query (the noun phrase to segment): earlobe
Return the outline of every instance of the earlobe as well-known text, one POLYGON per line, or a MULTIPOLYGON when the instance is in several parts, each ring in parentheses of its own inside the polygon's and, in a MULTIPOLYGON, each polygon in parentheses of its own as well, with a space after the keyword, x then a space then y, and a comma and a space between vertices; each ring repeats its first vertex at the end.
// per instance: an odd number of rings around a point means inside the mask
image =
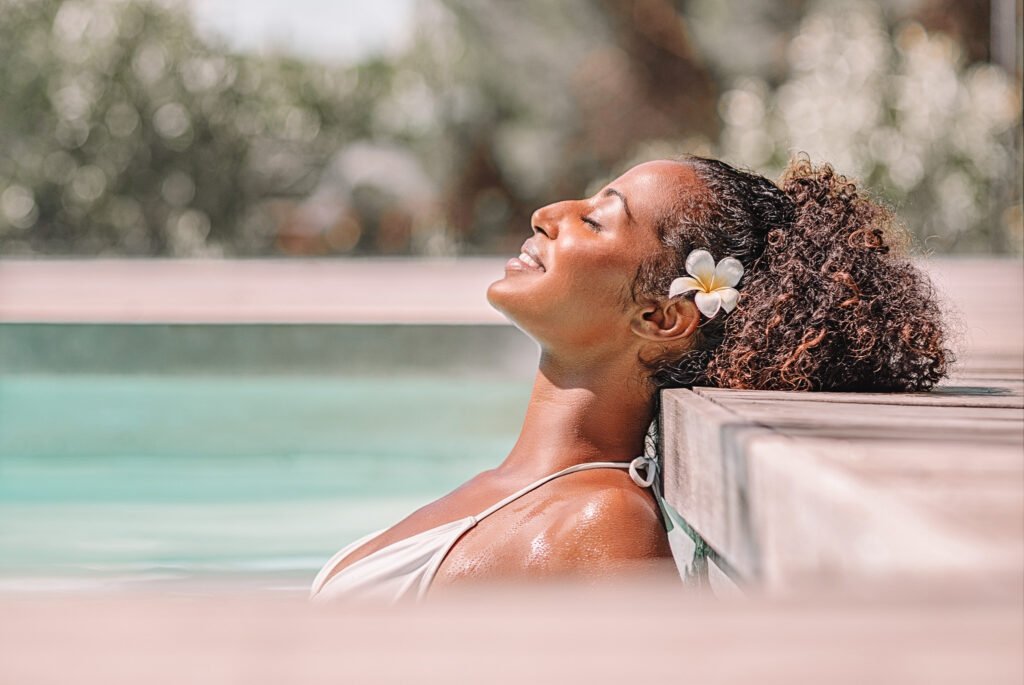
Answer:
POLYGON ((634 333, 643 338, 660 342, 669 342, 687 338, 695 332, 699 323, 700 314, 692 300, 684 297, 676 297, 649 305, 638 312, 630 324, 634 333))

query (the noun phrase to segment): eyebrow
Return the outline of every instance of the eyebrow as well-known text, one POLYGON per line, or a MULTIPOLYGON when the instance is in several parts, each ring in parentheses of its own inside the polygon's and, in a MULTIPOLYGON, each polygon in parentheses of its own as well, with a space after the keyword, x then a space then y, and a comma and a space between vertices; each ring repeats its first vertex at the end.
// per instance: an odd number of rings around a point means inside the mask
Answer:
POLYGON ((613 188, 607 188, 603 194, 605 197, 613 195, 618 197, 621 201, 626 215, 630 222, 634 222, 634 219, 624 195, 619 191, 613 188))

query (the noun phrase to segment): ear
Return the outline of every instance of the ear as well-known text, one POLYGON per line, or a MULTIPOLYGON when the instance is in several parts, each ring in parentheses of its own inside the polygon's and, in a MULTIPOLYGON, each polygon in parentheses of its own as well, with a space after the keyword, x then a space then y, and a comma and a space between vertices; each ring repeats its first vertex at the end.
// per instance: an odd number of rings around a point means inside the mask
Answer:
POLYGON ((641 338, 657 342, 666 343, 688 338, 696 331, 699 323, 700 313, 693 301, 685 297, 677 297, 657 302, 651 301, 637 311, 630 323, 632 331, 641 338))

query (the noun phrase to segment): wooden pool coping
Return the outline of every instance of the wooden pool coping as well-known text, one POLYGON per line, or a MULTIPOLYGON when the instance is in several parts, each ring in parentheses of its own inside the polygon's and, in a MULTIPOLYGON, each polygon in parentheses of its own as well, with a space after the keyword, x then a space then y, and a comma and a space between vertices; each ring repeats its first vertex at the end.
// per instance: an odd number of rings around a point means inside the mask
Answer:
POLYGON ((404 259, 396 258, 205 260, 0 260, 0 323, 311 323, 508 324, 507 320, 486 303, 486 287, 503 276, 504 259, 467 257, 455 259, 404 259))

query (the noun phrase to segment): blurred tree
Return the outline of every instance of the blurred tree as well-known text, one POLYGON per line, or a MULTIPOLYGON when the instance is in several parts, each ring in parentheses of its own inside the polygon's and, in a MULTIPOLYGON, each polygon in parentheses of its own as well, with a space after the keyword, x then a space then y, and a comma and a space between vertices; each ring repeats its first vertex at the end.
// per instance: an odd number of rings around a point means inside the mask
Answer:
POLYGON ((928 32, 921 24, 888 16, 881 5, 865 0, 854 5, 818 0, 810 6, 787 50, 788 73, 777 88, 759 78, 738 78, 723 95, 720 108, 725 123, 719 152, 730 161, 779 172, 793 150, 805 150, 817 161, 831 161, 839 172, 863 181, 868 188, 896 204, 902 218, 929 250, 1002 253, 1022 251, 1020 189, 1022 164, 1020 136, 1021 95, 1019 78, 986 62, 968 62, 958 43, 942 32, 928 32))
POLYGON ((389 86, 391 66, 378 60, 347 69, 334 69, 285 57, 260 58, 229 54, 222 47, 199 40, 187 14, 166 4, 93 0, 0 0, 0 249, 7 253, 28 252, 88 254, 183 255, 264 253, 274 247, 273 202, 282 198, 300 198, 310 191, 333 150, 371 131, 373 106, 389 86))
POLYGON ((686 37, 684 20, 668 0, 589 1, 572 0, 556 3, 532 0, 511 4, 495 0, 442 0, 419 5, 418 32, 403 68, 417 71, 428 85, 438 133, 432 153, 446 180, 444 195, 447 220, 463 250, 512 249, 522 241, 531 210, 556 198, 581 195, 592 180, 606 177, 649 141, 700 136, 710 141, 717 135, 716 86, 686 37))
POLYGON ((528 230, 531 210, 556 199, 584 195, 632 162, 689 151, 718 155, 769 174, 779 170, 793 149, 803 149, 886 195, 928 246, 939 250, 1021 252, 1021 191, 1020 75, 982 61, 996 25, 1015 0, 895 0, 843 3, 838 0, 520 0, 418 0, 412 38, 398 54, 334 67, 279 55, 241 55, 198 37, 187 12, 169 0, 0 0, 0 249, 3 253, 164 255, 351 254, 446 254, 516 250, 528 230))
POLYGON ((991 5, 1000 0, 922 0, 917 7, 913 7, 901 18, 918 20, 926 30, 941 32, 953 38, 964 51, 967 62, 991 61, 991 5))

